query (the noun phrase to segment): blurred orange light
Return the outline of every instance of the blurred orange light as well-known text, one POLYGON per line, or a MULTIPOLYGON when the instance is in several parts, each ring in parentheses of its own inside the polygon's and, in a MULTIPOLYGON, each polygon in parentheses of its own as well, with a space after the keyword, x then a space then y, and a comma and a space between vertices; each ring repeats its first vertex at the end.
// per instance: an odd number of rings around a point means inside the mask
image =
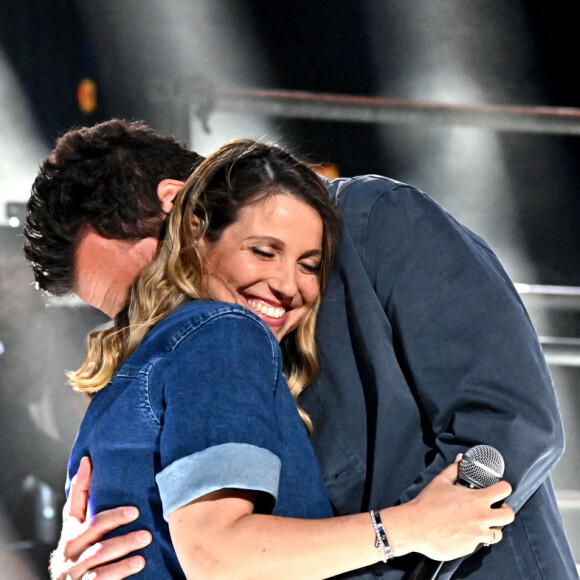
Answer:
POLYGON ((317 173, 330 180, 336 179, 336 178, 340 177, 339 169, 337 165, 330 163, 320 164, 311 166, 311 169, 317 173))
POLYGON ((79 108, 83 113, 88 114, 92 113, 96 108, 98 104, 97 97, 97 87, 95 82, 91 79, 85 78, 80 81, 77 87, 77 101, 79 108))

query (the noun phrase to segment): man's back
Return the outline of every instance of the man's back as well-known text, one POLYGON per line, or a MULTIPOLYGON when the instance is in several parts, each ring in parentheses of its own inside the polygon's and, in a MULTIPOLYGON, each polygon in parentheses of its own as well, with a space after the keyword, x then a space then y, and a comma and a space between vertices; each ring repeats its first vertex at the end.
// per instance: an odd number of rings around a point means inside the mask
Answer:
MULTIPOLYGON (((352 513, 410 499, 461 450, 480 442, 496 446, 506 458, 506 478, 515 488, 509 502, 519 512, 500 544, 477 552, 462 565, 454 578, 578 578, 548 475, 563 452, 563 432, 556 398, 544 357, 529 318, 509 278, 485 242, 457 222, 428 197, 413 188, 382 177, 368 176, 331 182, 328 189, 338 200, 343 220, 338 258, 320 313, 318 335, 321 370, 317 383, 305 392, 301 401, 315 423, 314 443, 331 497, 339 514, 352 513)), ((413 569, 414 558, 403 558, 375 570, 390 578, 403 578, 402 569, 413 569)), ((439 578, 449 578, 459 563, 447 564, 439 578)))

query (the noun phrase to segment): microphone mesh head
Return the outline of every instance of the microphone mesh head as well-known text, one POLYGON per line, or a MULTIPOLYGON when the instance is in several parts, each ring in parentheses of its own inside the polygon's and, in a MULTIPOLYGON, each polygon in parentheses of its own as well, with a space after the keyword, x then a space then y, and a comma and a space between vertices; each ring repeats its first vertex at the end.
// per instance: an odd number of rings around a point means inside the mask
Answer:
POLYGON ((503 456, 494 448, 487 445, 478 445, 471 448, 464 454, 459 467, 459 478, 460 482, 464 482, 470 487, 481 488, 485 488, 494 484, 501 480, 503 476, 505 466, 503 456))

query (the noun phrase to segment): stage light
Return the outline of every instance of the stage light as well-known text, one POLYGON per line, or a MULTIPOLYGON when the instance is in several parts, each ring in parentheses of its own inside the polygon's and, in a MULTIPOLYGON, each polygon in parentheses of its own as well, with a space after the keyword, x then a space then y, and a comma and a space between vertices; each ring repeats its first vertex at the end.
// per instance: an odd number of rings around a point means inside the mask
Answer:
POLYGON ((330 180, 333 180, 340 177, 340 172, 338 166, 334 164, 330 163, 322 163, 324 164, 312 165, 310 166, 312 170, 326 178, 330 180))
POLYGON ((19 228, 24 224, 26 216, 26 204, 18 202, 8 202, 6 205, 6 216, 8 221, 8 225, 13 228, 19 228))
MULTIPOLYGON (((248 9, 241 3, 223 3, 210 0, 159 2, 155 0, 141 0, 137 2, 80 2, 79 7, 97 49, 96 56, 101 68, 112 72, 100 81, 99 89, 109 95, 119 95, 125 106, 134 99, 141 118, 160 131, 171 133, 201 154, 207 154, 225 142, 237 137, 271 139, 275 137, 270 122, 259 115, 233 114, 228 115, 212 114, 209 120, 209 134, 197 115, 200 109, 167 87, 179 87, 179 81, 185 79, 184 85, 187 90, 187 79, 195 78, 203 89, 231 85, 259 86, 268 84, 268 59, 259 45, 248 9), (135 83, 144 80, 154 87, 154 91, 137 92, 135 83)), ((194 87, 189 96, 194 97, 198 90, 194 87)))
POLYGON ((98 93, 96 84, 92 79, 85 78, 80 81, 77 87, 76 97, 79 108, 84 114, 89 114, 94 112, 98 105, 98 101, 97 97, 98 93))
POLYGON ((0 51, 0 125, 2 129, 2 134, 0 138, 0 226, 9 224, 13 227, 20 227, 24 221, 25 213, 17 213, 11 214, 9 208, 4 205, 10 200, 9 206, 17 205, 17 202, 25 202, 30 194, 30 188, 38 169, 38 164, 47 154, 46 148, 42 143, 27 105, 27 100, 21 89, 19 81, 1 50, 0 51), (19 223, 14 219, 10 218, 17 218, 19 223))

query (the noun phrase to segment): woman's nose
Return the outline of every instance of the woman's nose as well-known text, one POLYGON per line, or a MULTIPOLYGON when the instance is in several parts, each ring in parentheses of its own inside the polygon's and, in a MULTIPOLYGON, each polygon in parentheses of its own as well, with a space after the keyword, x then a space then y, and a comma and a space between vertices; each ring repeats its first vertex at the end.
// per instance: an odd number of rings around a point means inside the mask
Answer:
POLYGON ((269 284, 272 291, 281 298, 291 298, 298 293, 298 282, 295 268, 293 265, 279 264, 278 266, 272 274, 270 278, 269 284))

